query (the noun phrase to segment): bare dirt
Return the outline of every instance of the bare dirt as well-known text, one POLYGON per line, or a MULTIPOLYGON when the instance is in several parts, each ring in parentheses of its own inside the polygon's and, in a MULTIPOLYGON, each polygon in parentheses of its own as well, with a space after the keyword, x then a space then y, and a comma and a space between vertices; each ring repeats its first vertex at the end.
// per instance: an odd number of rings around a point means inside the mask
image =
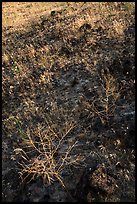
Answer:
MULTIPOLYGON (((135 55, 135 15, 133 7, 134 3, 125 4, 123 3, 84 3, 80 3, 68 3, 58 9, 52 5, 46 12, 37 15, 37 20, 29 21, 29 25, 20 29, 13 24, 6 25, 6 14, 8 6, 14 8, 15 3, 3 3, 2 60, 2 118, 3 122, 2 129, 2 202, 135 202, 135 55), (48 128, 61 138, 66 134, 65 138, 57 150, 55 155, 54 162, 62 162, 69 148, 73 147, 70 152, 59 175, 63 183, 61 183, 56 177, 52 183, 47 182, 43 183, 43 178, 35 175, 34 179, 29 182, 29 178, 21 180, 19 172, 20 164, 23 159, 19 151, 28 153, 29 147, 25 142, 29 131, 31 136, 38 145, 37 148, 42 148, 38 136, 41 135, 49 134, 48 128), (78 163, 73 162, 77 157, 78 163)), ((21 11, 25 7, 30 8, 32 5, 36 13, 36 5, 30 3, 18 3, 18 15, 21 11)), ((27 164, 33 162, 38 155, 32 148, 31 152, 27 154, 29 159, 27 164)), ((51 142, 53 148, 59 144, 57 140, 51 142)), ((42 157, 40 161, 46 159, 42 157)))

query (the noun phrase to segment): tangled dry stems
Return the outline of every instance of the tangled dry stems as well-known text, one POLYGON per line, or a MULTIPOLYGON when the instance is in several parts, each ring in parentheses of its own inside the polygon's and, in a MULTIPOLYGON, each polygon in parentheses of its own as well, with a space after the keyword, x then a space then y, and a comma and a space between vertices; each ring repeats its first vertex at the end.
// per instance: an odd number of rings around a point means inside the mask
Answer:
POLYGON ((108 123, 110 115, 111 116, 113 116, 116 107, 116 103, 118 99, 120 96, 120 90, 117 83, 115 78, 111 75, 110 71, 107 69, 105 74, 103 69, 103 72, 101 73, 102 77, 100 78, 101 80, 101 88, 102 90, 101 95, 99 95, 98 101, 102 109, 103 110, 99 111, 98 108, 96 108, 95 101, 93 103, 92 109, 93 107, 93 109, 97 114, 100 117, 101 121, 103 124, 108 123))
POLYGON ((72 122, 68 124, 66 124, 66 129, 62 136, 58 135, 51 127, 50 124, 45 131, 41 129, 43 128, 39 127, 38 132, 37 138, 32 137, 28 128, 27 135, 28 139, 24 139, 23 145, 24 147, 26 146, 28 150, 27 152, 24 150, 19 148, 15 149, 15 152, 20 152, 20 154, 23 160, 19 164, 21 168, 20 175, 20 176, 23 182, 24 181, 28 179, 28 183, 36 177, 42 177, 43 179, 43 184, 48 183, 49 185, 57 179, 61 182, 62 186, 65 186, 62 179, 61 174, 63 170, 64 169, 68 166, 73 165, 73 166, 78 165, 79 161, 79 156, 73 155, 73 156, 70 154, 72 150, 75 146, 77 142, 77 141, 74 142, 68 145, 67 150, 66 148, 63 152, 62 150, 64 142, 66 142, 65 138, 67 137, 70 132, 74 129, 76 125, 72 122), (38 155, 32 158, 34 159, 30 159, 30 154, 33 154, 38 155))
POLYGON ((93 114, 93 117, 99 117, 103 125, 104 124, 108 124, 109 120, 110 117, 114 115, 114 112, 117 105, 116 104, 120 96, 121 91, 121 87, 120 89, 116 80, 112 75, 108 69, 107 70, 105 74, 103 70, 99 78, 101 82, 97 92, 98 96, 99 97, 91 101, 84 101, 84 105, 89 111, 90 109, 90 115, 93 114))

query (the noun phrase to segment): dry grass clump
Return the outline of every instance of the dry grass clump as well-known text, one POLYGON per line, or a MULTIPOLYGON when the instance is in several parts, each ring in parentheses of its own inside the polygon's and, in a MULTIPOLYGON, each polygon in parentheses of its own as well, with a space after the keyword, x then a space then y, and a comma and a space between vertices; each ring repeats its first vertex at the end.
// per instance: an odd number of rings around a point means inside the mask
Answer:
POLYGON ((116 103, 120 96, 120 90, 116 80, 110 73, 109 70, 104 71, 103 69, 101 75, 103 76, 99 79, 101 79, 101 91, 98 91, 98 99, 94 100, 92 104, 92 109, 100 118, 102 123, 104 124, 109 122, 109 118, 112 116, 113 116, 116 106, 116 103))
POLYGON ((59 180, 64 187, 64 185, 63 180, 61 175, 63 170, 67 167, 71 165, 75 166, 78 165, 79 161, 79 156, 77 155, 71 155, 71 151, 75 146, 77 142, 78 141, 67 142, 70 140, 66 139, 71 132, 72 132, 76 125, 72 122, 66 122, 66 124, 65 124, 61 135, 51 126, 55 126, 53 125, 48 125, 47 128, 38 125, 37 130, 37 134, 34 138, 33 133, 32 134, 28 128, 27 133, 27 138, 22 141, 23 148, 16 148, 14 151, 22 157, 22 161, 19 163, 20 167, 20 176, 22 180, 22 181, 26 181, 30 182, 32 179, 33 181, 35 177, 42 177, 43 179, 44 184, 46 183, 50 184, 56 180, 59 180))
POLYGON ((90 114, 88 115, 92 115, 94 118, 99 117, 103 125, 104 124, 108 124, 111 116, 114 116, 114 113, 117 106, 117 102, 120 97, 121 92, 121 88, 119 88, 119 85, 116 79, 117 78, 114 78, 108 69, 102 69, 101 72, 101 76, 98 78, 99 82, 99 87, 94 87, 97 95, 90 100, 83 99, 79 99, 82 101, 82 105, 84 105, 84 107, 90 111, 90 114))

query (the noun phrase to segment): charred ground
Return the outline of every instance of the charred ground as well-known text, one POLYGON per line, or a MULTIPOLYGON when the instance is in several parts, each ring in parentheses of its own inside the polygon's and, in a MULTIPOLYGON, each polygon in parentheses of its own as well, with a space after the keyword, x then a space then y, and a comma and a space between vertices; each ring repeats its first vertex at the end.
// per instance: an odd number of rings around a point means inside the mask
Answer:
MULTIPOLYGON (((2 116, 3 122, 2 133, 2 191, 3 201, 10 202, 14 201, 31 202, 100 202, 131 202, 135 201, 135 123, 135 61, 134 57, 135 47, 135 24, 134 3, 73 3, 66 3, 59 9, 50 8, 46 15, 42 14, 27 27, 20 26, 19 21, 12 25, 3 20, 2 43, 2 116)), ((18 9, 30 7, 36 3, 19 3, 18 9)), ((6 19, 6 3, 3 3, 3 19, 6 19)), ((9 8, 16 4, 8 3, 9 8)), ((42 9, 41 2, 38 9, 42 9)))

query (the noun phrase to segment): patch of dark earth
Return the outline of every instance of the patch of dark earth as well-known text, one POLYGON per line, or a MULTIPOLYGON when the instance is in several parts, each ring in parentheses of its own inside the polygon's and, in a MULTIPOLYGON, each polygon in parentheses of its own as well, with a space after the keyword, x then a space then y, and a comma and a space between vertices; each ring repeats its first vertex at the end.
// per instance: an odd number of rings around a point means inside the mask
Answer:
MULTIPOLYGON (((74 119, 78 125, 70 136, 74 140, 78 141, 76 147, 72 150, 72 154, 80 154, 85 157, 84 163, 76 168, 72 166, 62 172, 62 176, 65 185, 65 189, 59 181, 55 181, 52 185, 44 184, 40 177, 29 183, 21 183, 17 168, 19 159, 15 159, 13 145, 18 136, 15 132, 15 138, 6 135, 6 129, 3 130, 2 147, 2 201, 5 202, 135 202, 135 196, 135 117, 134 87, 132 82, 135 78, 133 69, 134 65, 132 55, 130 59, 128 41, 124 51, 129 55, 128 62, 126 58, 122 57, 122 63, 130 68, 129 72, 122 69, 121 64, 117 59, 109 64, 109 70, 113 76, 118 78, 118 82, 119 86, 124 87, 112 115, 107 117, 99 114, 95 111, 93 111, 93 103, 99 111, 103 110, 103 106, 99 99, 101 87, 102 67, 102 60, 99 61, 96 68, 91 71, 88 70, 85 65, 81 63, 67 65, 60 70, 56 70, 57 75, 53 79, 48 89, 50 94, 46 94, 46 99, 41 99, 40 97, 35 97, 35 102, 40 105, 41 109, 45 109, 52 117, 56 117, 56 113, 50 113, 52 103, 56 103, 57 108, 64 108, 69 115, 69 117, 74 119), (93 101, 96 97, 98 102, 93 101), (115 69, 111 70, 113 66, 115 69), (46 102, 41 103, 42 100, 46 102)), ((44 124, 44 117, 32 117, 34 121, 34 124, 41 120, 44 124)), ((126 39, 132 30, 129 27, 129 31, 126 35, 126 39)), ((18 144, 20 143, 20 139, 17 140, 18 144)), ((29 124, 29 121, 25 122, 29 124)))

